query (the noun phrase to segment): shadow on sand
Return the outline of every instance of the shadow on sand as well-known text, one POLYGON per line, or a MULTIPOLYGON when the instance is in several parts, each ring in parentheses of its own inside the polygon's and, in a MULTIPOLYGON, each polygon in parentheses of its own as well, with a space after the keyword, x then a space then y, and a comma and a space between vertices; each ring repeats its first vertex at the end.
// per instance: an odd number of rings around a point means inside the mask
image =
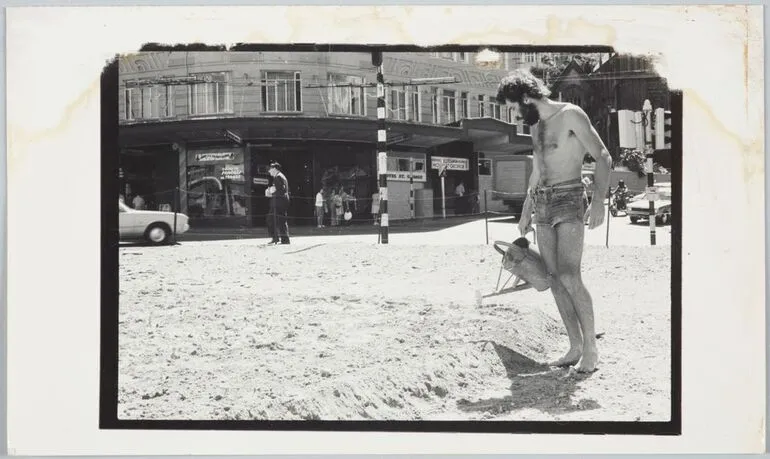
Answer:
POLYGON ((555 415, 597 409, 601 407, 594 399, 573 400, 573 396, 580 382, 592 376, 588 374, 577 374, 565 368, 553 368, 533 360, 493 341, 488 341, 494 348, 506 370, 508 377, 511 381, 511 396, 474 401, 461 399, 457 403, 458 408, 467 412, 486 412, 498 415, 521 409, 529 408, 555 415))

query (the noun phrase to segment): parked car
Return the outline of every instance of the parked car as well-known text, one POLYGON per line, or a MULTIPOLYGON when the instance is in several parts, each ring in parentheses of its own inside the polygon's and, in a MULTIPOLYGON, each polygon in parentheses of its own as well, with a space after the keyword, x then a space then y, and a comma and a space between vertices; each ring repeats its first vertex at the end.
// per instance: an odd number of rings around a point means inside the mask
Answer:
MULTIPOLYGON (((671 212, 672 190, 670 183, 661 183, 656 185, 658 189, 658 195, 659 199, 655 201, 655 207, 656 223, 663 225, 670 223, 671 219, 671 212)), ((634 197, 627 205, 627 214, 633 224, 642 219, 649 219, 649 200, 646 199, 646 194, 642 194, 634 197)))
MULTIPOLYGON (((156 245, 165 244, 169 243, 172 237, 175 225, 175 212, 138 210, 133 209, 119 200, 119 234, 120 240, 143 240, 156 245)), ((184 214, 180 213, 176 213, 176 233, 181 234, 189 230, 188 217, 184 214)))

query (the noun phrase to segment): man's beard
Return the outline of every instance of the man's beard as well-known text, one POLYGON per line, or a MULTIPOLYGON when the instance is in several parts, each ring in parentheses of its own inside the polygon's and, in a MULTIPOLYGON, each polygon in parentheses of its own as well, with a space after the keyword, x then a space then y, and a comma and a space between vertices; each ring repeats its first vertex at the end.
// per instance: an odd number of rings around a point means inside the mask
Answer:
POLYGON ((540 119, 539 113, 537 109, 534 104, 530 103, 531 104, 522 104, 521 111, 524 123, 531 126, 537 123, 540 119))

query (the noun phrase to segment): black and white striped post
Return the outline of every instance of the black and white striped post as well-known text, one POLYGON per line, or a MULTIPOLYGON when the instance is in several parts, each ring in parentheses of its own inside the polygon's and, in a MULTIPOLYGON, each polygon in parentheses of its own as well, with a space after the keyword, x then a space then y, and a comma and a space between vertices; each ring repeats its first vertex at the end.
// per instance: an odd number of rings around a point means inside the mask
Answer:
POLYGON ((650 100, 645 100, 643 106, 644 121, 643 125, 644 129, 645 149, 647 176, 647 196, 649 200, 649 214, 650 236, 651 245, 656 245, 655 206, 654 200, 656 196, 654 189, 654 171, 653 164, 654 150, 652 146, 652 106, 650 100))
POLYGON ((378 163, 378 174, 380 198, 380 241, 384 244, 388 244, 388 204, 387 181, 387 137, 385 120, 386 118, 386 111, 385 88, 382 64, 383 64, 382 52, 375 50, 372 54, 372 63, 377 69, 377 141, 378 163))
POLYGON ((415 219, 415 210, 414 187, 414 159, 410 157, 410 191, 409 195, 410 215, 410 219, 415 219))

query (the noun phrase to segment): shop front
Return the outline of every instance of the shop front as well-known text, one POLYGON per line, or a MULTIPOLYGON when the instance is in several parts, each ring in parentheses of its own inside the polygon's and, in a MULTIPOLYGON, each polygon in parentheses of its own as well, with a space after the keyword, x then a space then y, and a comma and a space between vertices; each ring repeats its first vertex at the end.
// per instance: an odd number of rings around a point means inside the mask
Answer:
POLYGON ((244 149, 240 147, 221 146, 204 148, 190 148, 180 154, 186 154, 186 166, 185 183, 180 188, 180 198, 184 203, 186 208, 185 213, 189 216, 191 227, 210 226, 242 226, 246 224, 248 213, 248 190, 246 186, 247 172, 245 168, 246 161, 244 149))

